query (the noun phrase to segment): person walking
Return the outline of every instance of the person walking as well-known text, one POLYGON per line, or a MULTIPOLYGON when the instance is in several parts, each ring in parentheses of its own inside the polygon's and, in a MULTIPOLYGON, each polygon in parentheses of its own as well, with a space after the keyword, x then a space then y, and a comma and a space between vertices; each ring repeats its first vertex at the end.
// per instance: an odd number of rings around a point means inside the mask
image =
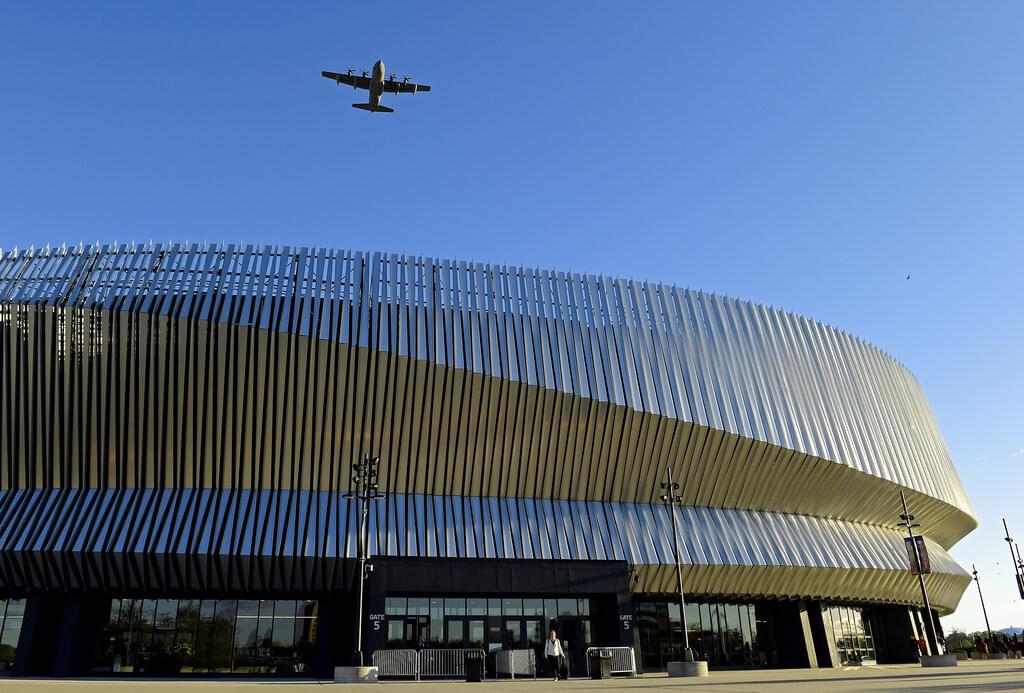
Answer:
POLYGON ((558 638, 556 630, 552 628, 550 632, 549 637, 545 644, 544 652, 546 659, 548 669, 554 673, 553 680, 557 681, 560 677, 561 666, 561 662, 565 655, 564 651, 558 638))

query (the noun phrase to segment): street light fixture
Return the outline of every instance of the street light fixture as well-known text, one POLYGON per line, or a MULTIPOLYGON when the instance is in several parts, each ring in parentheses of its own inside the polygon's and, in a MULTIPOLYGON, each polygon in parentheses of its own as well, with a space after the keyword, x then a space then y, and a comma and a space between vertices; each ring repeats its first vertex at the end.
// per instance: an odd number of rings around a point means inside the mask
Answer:
POLYGON ((660 486, 666 493, 661 495, 661 499, 669 508, 672 526, 673 546, 673 555, 676 568, 680 606, 680 619, 684 640, 684 649, 682 653, 682 662, 693 662, 694 658, 689 643, 685 612, 685 600, 678 545, 678 536, 676 524, 676 506, 682 504, 682 497, 676 493, 681 488, 678 483, 673 482, 671 468, 667 468, 667 482, 662 482, 660 486))
POLYGON ((386 495, 379 491, 378 481, 380 458, 366 455, 361 463, 352 464, 351 489, 343 498, 357 500, 360 505, 360 520, 357 550, 359 565, 359 580, 356 637, 356 649, 353 655, 353 665, 363 666, 362 638, 363 628, 363 611, 365 580, 373 570, 373 565, 369 564, 368 533, 369 506, 372 501, 383 499, 386 495))

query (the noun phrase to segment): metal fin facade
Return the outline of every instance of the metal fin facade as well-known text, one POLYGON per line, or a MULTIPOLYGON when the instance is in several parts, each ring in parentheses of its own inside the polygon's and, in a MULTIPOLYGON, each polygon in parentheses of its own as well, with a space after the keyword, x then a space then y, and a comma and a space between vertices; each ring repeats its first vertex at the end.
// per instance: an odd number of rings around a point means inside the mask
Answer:
POLYGON ((899 490, 905 491, 929 541, 934 573, 928 577, 935 609, 953 610, 970 578, 944 551, 978 524, 919 384, 905 368, 881 351, 839 330, 786 312, 697 291, 619 279, 414 257, 289 247, 153 244, 36 249, 3 253, 0 264, 0 590, 69 589, 324 590, 347 585, 355 535, 353 510, 345 499, 351 463, 366 454, 380 455, 386 499, 372 525, 373 552, 389 556, 454 558, 624 560, 638 567, 642 591, 671 592, 670 525, 655 501, 666 465, 683 482, 686 578, 694 593, 730 598, 757 596, 910 603, 918 600, 898 530, 899 490))

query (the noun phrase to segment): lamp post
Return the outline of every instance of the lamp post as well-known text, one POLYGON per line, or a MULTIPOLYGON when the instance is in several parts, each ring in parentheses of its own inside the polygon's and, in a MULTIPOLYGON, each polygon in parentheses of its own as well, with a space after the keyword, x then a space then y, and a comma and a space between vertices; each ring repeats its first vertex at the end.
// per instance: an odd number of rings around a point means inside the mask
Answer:
POLYGON ((661 488, 667 492, 660 497, 669 508, 672 526, 673 546, 673 555, 676 568, 680 606, 680 618, 684 641, 684 649, 682 653, 682 662, 694 662, 692 650, 689 645, 688 634, 685 613, 685 599, 678 546, 678 536, 676 524, 676 506, 682 503, 682 497, 676 493, 680 487, 678 483, 673 482, 671 468, 667 468, 667 483, 661 483, 661 488))
POLYGON ((369 508, 371 502, 386 497, 378 489, 379 458, 366 455, 361 463, 354 463, 352 467, 351 490, 343 497, 357 500, 359 504, 360 521, 357 548, 359 567, 359 575, 356 638, 356 649, 353 655, 353 665, 363 666, 362 638, 363 626, 363 609, 365 580, 373 568, 372 564, 366 564, 369 558, 368 543, 368 530, 369 508))
POLYGON ((1004 526, 1005 540, 1007 542, 1011 552, 1011 564, 1013 565, 1016 585, 1021 599, 1024 599, 1024 560, 1022 562, 1019 547, 1014 540, 1010 536, 1005 518, 1002 521, 1004 526))
POLYGON ((937 653, 937 644, 935 627, 923 575, 923 564, 915 535, 913 529, 921 525, 913 523, 914 517, 909 512, 904 492, 900 491, 903 513, 900 517, 908 532, 915 570, 918 578, 924 606, 927 615, 926 628, 926 636, 931 653, 937 653))
POLYGON ((989 642, 994 642, 989 622, 978 575, 978 571, 976 570, 976 566, 972 563, 972 571, 973 579, 977 586, 980 601, 984 617, 989 638, 989 642))

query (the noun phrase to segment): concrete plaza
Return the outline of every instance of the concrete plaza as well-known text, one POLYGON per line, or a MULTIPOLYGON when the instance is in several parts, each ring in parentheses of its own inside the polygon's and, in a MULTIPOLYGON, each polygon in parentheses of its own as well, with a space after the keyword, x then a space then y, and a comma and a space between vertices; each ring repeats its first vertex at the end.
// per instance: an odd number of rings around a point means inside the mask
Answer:
MULTIPOLYGON (((925 669, 911 665, 896 665, 825 670, 758 670, 713 672, 707 679, 669 679, 664 674, 606 681, 579 679, 556 683, 548 679, 511 681, 505 680, 474 684, 459 682, 392 682, 377 684, 377 689, 429 693, 449 690, 452 685, 472 690, 518 693, 552 689, 571 691, 609 691, 624 690, 651 691, 683 688, 692 693, 822 692, 901 691, 1024 691, 1024 660, 961 662, 959 667, 946 669, 925 669)), ((122 691, 144 693, 303 693, 317 687, 341 687, 330 682, 263 680, 202 680, 182 678, 171 680, 137 679, 38 679, 0 680, 0 691, 35 693, 110 693, 122 691)))

